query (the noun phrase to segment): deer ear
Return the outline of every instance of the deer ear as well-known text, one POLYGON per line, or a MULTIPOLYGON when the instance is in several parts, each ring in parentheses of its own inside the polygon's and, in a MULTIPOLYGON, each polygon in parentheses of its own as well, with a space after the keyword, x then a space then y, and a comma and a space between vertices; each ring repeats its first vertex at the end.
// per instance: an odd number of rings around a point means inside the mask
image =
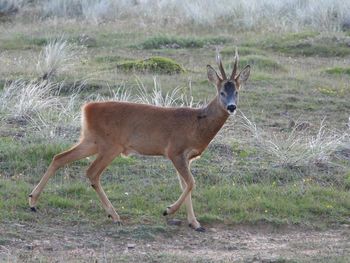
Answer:
POLYGON ((209 65, 207 65, 207 70, 208 80, 212 83, 216 85, 220 82, 220 78, 214 69, 209 65))
POLYGON ((251 69, 250 65, 248 65, 236 76, 236 80, 238 80, 240 84, 241 83, 245 83, 248 79, 250 75, 250 67, 251 69))

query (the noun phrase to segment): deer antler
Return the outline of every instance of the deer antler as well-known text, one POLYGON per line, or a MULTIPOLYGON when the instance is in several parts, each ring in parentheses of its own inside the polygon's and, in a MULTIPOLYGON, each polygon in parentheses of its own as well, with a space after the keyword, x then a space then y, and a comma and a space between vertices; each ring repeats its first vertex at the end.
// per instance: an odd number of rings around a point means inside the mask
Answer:
POLYGON ((216 61, 217 63, 222 76, 222 79, 225 80, 227 79, 227 77, 223 67, 221 58, 218 48, 216 50, 216 61))
POLYGON ((233 80, 234 80, 237 72, 238 66, 239 57, 237 47, 235 49, 235 53, 234 62, 233 69, 230 79, 233 80))

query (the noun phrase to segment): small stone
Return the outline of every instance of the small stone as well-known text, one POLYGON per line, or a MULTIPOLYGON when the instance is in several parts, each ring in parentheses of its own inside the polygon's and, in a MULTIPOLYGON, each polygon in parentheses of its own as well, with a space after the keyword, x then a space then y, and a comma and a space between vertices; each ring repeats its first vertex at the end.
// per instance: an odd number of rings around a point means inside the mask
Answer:
POLYGON ((136 244, 130 243, 128 243, 127 246, 128 249, 134 249, 136 246, 136 244))
POLYGON ((34 248, 35 247, 31 244, 26 244, 25 247, 27 250, 33 250, 34 248))
POLYGON ((178 226, 182 224, 182 221, 178 219, 169 219, 167 222, 168 225, 178 226))

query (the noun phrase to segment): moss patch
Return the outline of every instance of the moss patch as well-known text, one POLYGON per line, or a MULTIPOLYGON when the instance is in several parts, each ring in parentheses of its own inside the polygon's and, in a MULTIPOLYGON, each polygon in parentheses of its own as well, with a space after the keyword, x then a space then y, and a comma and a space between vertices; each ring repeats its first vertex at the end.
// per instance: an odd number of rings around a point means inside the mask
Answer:
POLYGON ((164 74, 176 74, 185 72, 185 70, 180 64, 173 60, 172 59, 163 57, 156 56, 143 60, 124 61, 117 65, 117 67, 122 69, 126 71, 132 71, 132 70, 144 72, 150 72, 164 74))
POLYGON ((191 37, 183 38, 185 37, 165 36, 154 36, 152 37, 147 39, 139 45, 140 48, 145 49, 150 49, 173 48, 200 48, 206 46, 204 45, 209 45, 222 44, 226 43, 229 39, 221 37, 201 38, 195 38, 191 37))

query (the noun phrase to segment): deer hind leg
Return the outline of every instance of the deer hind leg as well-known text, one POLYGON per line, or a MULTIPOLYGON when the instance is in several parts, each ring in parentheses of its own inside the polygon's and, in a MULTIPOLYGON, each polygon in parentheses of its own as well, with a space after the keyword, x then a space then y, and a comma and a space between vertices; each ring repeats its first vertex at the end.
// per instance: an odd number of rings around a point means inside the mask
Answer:
POLYGON ((97 148, 94 143, 87 140, 82 140, 80 143, 73 147, 69 150, 61 153, 55 156, 54 157, 50 165, 38 184, 33 190, 29 196, 29 204, 32 211, 36 211, 35 206, 40 195, 48 181, 55 173, 58 169, 66 164, 70 163, 77 160, 93 155, 97 152, 97 148))
POLYGON ((98 155, 94 162, 89 167, 86 174, 90 181, 92 186, 97 193, 101 201, 103 207, 107 213, 109 217, 111 217, 113 221, 120 224, 121 222, 119 215, 118 215, 103 189, 100 182, 100 177, 102 173, 108 165, 112 162, 114 158, 118 156, 122 151, 121 149, 114 149, 116 148, 105 151, 99 151, 98 155))
MULTIPOLYGON (((192 202, 190 194, 195 185, 194 179, 189 169, 189 160, 185 156, 181 155, 181 156, 172 157, 171 159, 177 171, 181 181, 184 180, 184 186, 183 191, 178 200, 165 210, 163 214, 164 215, 172 214, 176 212, 184 202, 187 204, 187 211, 190 211, 190 215, 194 217, 193 207, 192 206, 192 202)), ((196 219, 192 222, 196 225, 190 226, 203 233, 204 229, 200 225, 196 219)))
MULTIPOLYGON (((195 230, 200 232, 204 232, 205 230, 200 224, 197 220, 195 216, 192 203, 191 192, 190 192, 188 196, 186 198, 184 202, 185 202, 185 204, 187 212, 187 216, 188 222, 190 227, 194 228, 195 230)), ((178 173, 178 177, 180 182, 180 185, 183 191, 186 187, 186 184, 183 178, 178 173)))

